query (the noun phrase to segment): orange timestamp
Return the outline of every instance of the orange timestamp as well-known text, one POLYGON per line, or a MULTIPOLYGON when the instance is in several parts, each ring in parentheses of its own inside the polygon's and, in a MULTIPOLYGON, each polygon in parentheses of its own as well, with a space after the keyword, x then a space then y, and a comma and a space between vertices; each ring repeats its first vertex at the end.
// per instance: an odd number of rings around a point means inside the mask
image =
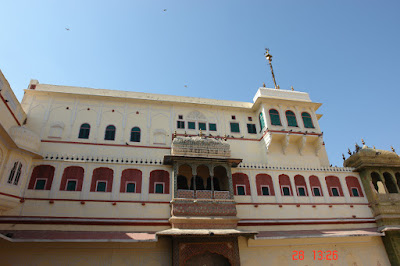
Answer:
MULTIPOLYGON (((319 251, 313 250, 313 256, 314 260, 337 260, 338 258, 338 254, 337 250, 326 250, 328 251, 317 250, 319 251)), ((292 260, 304 260, 304 251, 302 250, 294 250, 292 256, 292 260)))

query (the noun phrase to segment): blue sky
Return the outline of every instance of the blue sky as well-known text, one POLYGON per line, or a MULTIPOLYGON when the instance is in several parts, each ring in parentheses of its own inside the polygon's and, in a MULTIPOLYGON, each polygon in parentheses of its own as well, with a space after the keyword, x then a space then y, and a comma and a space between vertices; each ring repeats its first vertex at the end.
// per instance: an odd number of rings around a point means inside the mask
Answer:
POLYGON ((399 138, 400 124, 398 120, 400 63, 400 1, 198 1, 14 1, 2 1, 0 31, 0 67, 20 100, 30 79, 38 79, 42 83, 189 96, 250 102, 258 88, 265 82, 269 88, 274 86, 263 52, 265 47, 270 48, 277 81, 282 89, 290 89, 291 85, 297 90, 310 93, 311 100, 323 103, 318 113, 325 115, 319 121, 323 132, 329 159, 333 165, 342 166, 341 153, 346 153, 348 147, 353 148, 355 143, 364 138, 368 145, 387 150, 392 145, 400 152, 399 138))

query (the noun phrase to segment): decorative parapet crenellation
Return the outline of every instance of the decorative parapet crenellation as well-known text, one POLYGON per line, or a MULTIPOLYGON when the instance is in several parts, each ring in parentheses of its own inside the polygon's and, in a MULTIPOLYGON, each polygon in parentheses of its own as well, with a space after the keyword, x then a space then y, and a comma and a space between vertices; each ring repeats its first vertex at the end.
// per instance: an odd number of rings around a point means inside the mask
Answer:
POLYGON ((197 137, 176 137, 173 141, 171 147, 171 154, 174 155, 192 156, 213 157, 217 157, 226 158, 231 156, 230 146, 228 143, 212 138, 208 138, 196 136, 197 137))
POLYGON ((25 127, 26 126, 15 126, 11 128, 10 129, 10 135, 14 141, 18 146, 20 148, 30 151, 30 152, 39 153, 41 141, 39 135, 25 127))

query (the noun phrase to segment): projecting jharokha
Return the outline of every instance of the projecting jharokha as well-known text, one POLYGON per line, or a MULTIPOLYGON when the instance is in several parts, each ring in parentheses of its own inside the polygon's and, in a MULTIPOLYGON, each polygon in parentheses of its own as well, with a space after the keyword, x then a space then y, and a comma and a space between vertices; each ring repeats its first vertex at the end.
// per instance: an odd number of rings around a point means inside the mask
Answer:
POLYGON ((307 93, 290 90, 258 88, 252 102, 242 102, 41 84, 34 79, 30 83, 20 104, 5 78, 1 73, 0 130, 0 252, 2 265, 280 265, 391 265, 399 265, 400 194, 400 158, 396 153, 363 147, 346 159, 344 167, 331 167, 326 153, 323 135, 318 122, 322 115, 317 113, 320 103, 312 102, 307 93))

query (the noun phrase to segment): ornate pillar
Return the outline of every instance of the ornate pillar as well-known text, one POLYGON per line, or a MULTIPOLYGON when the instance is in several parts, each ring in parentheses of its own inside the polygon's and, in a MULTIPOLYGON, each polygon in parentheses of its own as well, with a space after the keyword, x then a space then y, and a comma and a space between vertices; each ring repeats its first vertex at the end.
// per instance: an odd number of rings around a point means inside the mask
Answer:
POLYGON ((179 167, 180 166, 178 162, 175 162, 173 165, 173 174, 172 172, 173 178, 173 192, 172 197, 173 199, 177 197, 178 195, 177 183, 177 179, 179 167))
POLYGON ((196 191, 196 174, 197 174, 196 172, 197 168, 196 170, 196 165, 192 164, 190 164, 191 170, 192 170, 193 186, 194 191, 193 194, 195 199, 197 198, 196 191))
POLYGON ((229 185, 229 189, 230 199, 233 199, 234 194, 233 191, 233 182, 232 178, 231 167, 228 165, 225 166, 227 173, 229 185))

